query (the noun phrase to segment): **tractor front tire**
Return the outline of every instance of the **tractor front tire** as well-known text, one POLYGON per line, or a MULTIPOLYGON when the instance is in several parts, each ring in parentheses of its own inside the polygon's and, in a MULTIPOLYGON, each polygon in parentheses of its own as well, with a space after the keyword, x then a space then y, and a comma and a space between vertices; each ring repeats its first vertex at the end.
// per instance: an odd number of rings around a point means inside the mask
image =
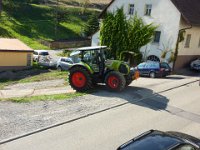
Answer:
POLYGON ((92 81, 91 76, 87 69, 77 66, 79 67, 75 67, 71 69, 70 70, 69 79, 69 83, 73 89, 77 91, 78 92, 83 92, 87 91, 92 88, 92 81))
POLYGON ((132 83, 133 79, 132 81, 132 76, 130 74, 126 76, 126 86, 128 86, 132 83))
POLYGON ((124 76, 120 73, 116 71, 112 71, 108 73, 105 78, 105 82, 107 87, 110 91, 121 91, 125 88, 126 84, 126 81, 124 76))

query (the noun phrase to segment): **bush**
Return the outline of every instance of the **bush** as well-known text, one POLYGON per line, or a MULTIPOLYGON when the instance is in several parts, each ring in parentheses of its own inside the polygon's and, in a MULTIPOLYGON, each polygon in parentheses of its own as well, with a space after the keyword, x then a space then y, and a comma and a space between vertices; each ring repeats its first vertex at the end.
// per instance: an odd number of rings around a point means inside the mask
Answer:
POLYGON ((105 45, 109 47, 111 50, 111 54, 115 59, 119 59, 121 51, 130 51, 136 53, 138 57, 138 58, 135 59, 140 59, 141 62, 142 56, 140 50, 141 47, 147 44, 152 40, 155 30, 157 27, 150 24, 148 25, 144 24, 143 20, 136 15, 132 18, 128 20, 127 20, 126 16, 124 13, 123 8, 121 8, 117 10, 115 14, 111 13, 107 13, 105 16, 101 25, 100 33, 100 37, 101 45, 105 45))

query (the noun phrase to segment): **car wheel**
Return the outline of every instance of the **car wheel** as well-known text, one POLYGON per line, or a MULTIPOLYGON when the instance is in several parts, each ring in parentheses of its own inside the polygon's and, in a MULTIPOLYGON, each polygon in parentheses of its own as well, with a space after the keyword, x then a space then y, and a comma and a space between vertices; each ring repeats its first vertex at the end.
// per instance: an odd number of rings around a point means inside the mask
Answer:
POLYGON ((150 72, 149 76, 151 77, 149 78, 155 78, 156 76, 155 72, 150 72))
POLYGON ((61 66, 58 66, 57 69, 58 71, 62 71, 62 70, 61 66))

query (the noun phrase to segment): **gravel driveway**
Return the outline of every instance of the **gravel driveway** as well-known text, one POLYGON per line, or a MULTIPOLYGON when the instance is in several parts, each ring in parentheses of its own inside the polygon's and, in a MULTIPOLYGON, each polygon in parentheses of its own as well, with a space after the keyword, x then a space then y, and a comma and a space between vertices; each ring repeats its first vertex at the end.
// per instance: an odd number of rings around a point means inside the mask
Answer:
POLYGON ((12 85, 11 85, 4 87, 4 89, 9 90, 13 90, 18 89, 16 90, 27 89, 42 89, 56 87, 60 87, 65 86, 64 83, 65 85, 65 80, 63 79, 57 79, 59 80, 54 80, 42 81, 38 82, 24 83, 20 83, 12 85))
POLYGON ((123 92, 123 96, 121 93, 112 93, 102 90, 98 91, 98 92, 73 99, 66 100, 60 101, 43 101, 28 103, 20 103, 4 102, 0 102, 0 141, 14 136, 19 135, 42 128, 64 121, 69 120, 97 111, 119 104, 123 103, 129 99, 138 99, 142 97, 140 94, 136 93, 138 89, 130 88, 127 92, 123 92), (130 96, 130 90, 134 91, 130 96), (109 100, 104 98, 109 96, 109 100))

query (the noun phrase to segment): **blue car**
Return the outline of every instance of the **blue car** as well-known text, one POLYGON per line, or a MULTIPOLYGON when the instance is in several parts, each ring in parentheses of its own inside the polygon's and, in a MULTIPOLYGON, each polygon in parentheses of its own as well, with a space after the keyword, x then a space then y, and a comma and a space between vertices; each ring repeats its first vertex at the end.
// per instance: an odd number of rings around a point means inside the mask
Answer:
POLYGON ((165 76, 170 75, 172 70, 168 63, 162 62, 162 63, 150 61, 146 62, 140 63, 137 67, 138 72, 139 70, 140 76, 148 76, 152 78, 159 77, 167 77, 165 76))

